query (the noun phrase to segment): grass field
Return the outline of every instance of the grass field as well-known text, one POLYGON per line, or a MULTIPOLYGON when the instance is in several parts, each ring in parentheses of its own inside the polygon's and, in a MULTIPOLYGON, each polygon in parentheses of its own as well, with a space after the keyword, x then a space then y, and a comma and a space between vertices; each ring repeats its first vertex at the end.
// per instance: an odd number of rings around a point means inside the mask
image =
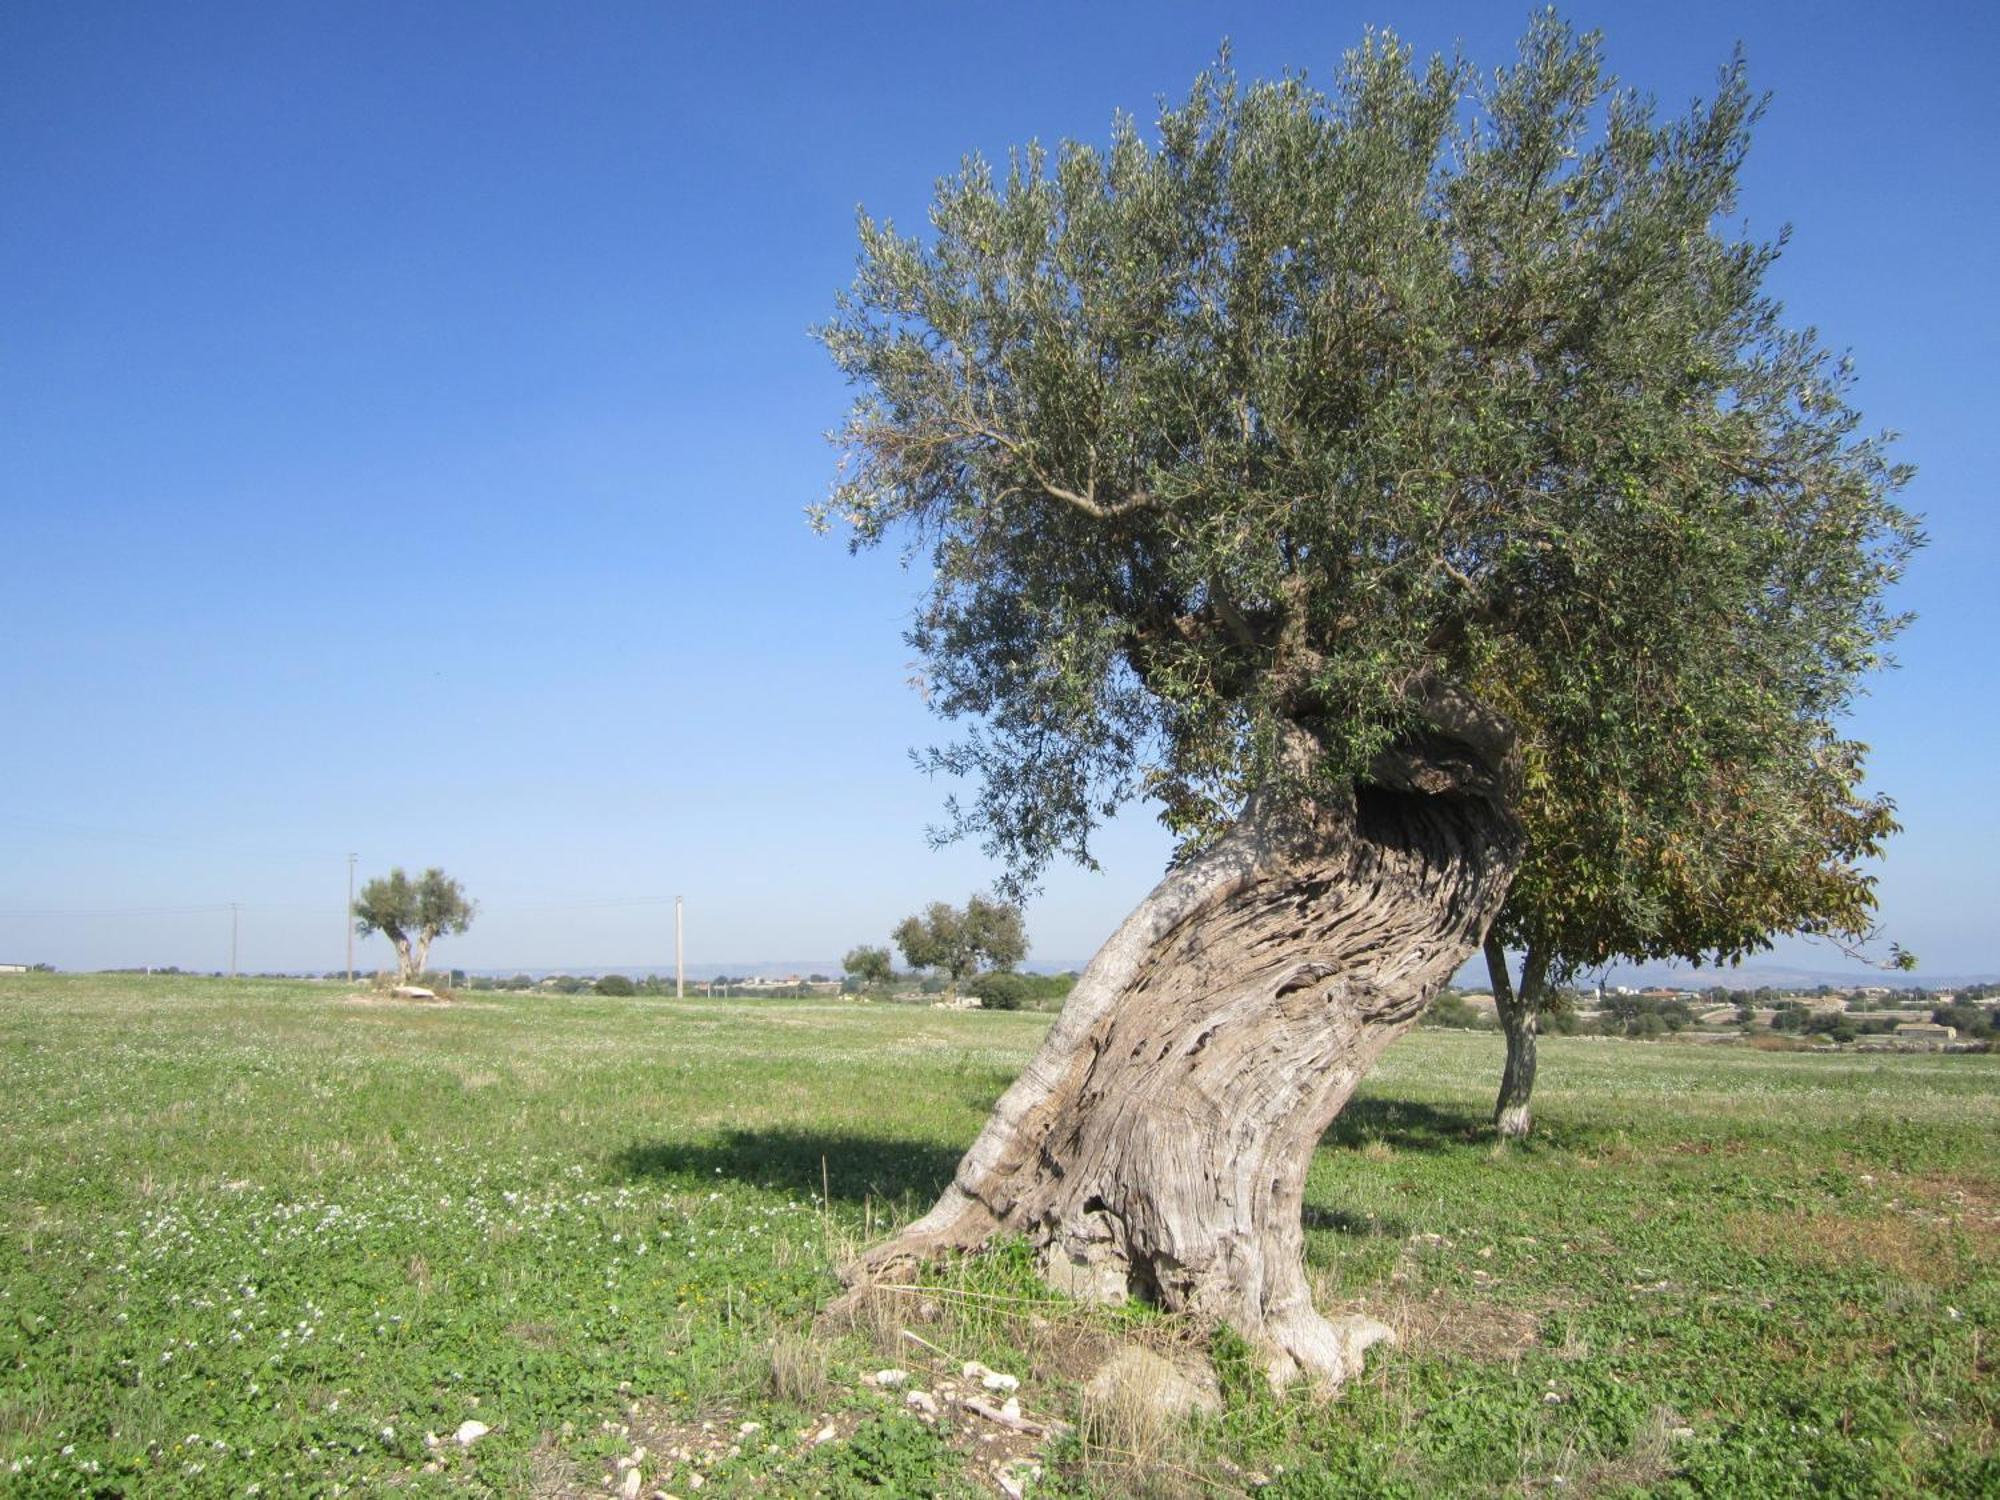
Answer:
POLYGON ((601 1494, 639 1444, 645 1494, 993 1493, 976 1419, 922 1427, 860 1376, 894 1362, 927 1384, 962 1357, 1020 1374, 1029 1413, 1077 1420, 1079 1375, 1115 1340, 1203 1341, 1224 1376, 1225 1412, 1147 1447, 1094 1423, 1049 1443, 1032 1494, 1599 1494, 2000 1494, 2000 1389, 1992 1374, 2000 1306, 2000 1056, 1824 1056, 1583 1040, 1545 1040, 1536 1142, 1496 1152, 1482 1127, 1500 1061, 1495 1038, 1424 1031, 1399 1042, 1321 1150, 1308 1199, 1309 1252, 1326 1303, 1365 1307, 1404 1334, 1332 1403, 1260 1391, 1239 1348, 1146 1311, 1088 1312, 1039 1291, 1015 1253, 958 1265, 862 1326, 813 1329, 840 1255, 924 1207, 1049 1018, 827 1003, 482 996, 447 1008, 357 1003, 320 984, 34 975, 0 978, 0 1484, 21 1494, 601 1494), (467 1448, 450 1436, 470 1419, 492 1429, 467 1448))

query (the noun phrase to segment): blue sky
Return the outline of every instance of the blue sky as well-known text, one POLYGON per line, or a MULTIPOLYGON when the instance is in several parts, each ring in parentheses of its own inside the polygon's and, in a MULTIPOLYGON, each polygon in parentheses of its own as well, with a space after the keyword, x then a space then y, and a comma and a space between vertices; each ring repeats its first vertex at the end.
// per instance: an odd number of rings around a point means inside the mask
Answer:
MULTIPOLYGON (((227 964, 231 902, 239 902, 245 968, 338 965, 346 865, 444 864, 486 905, 475 931, 439 953, 482 967, 668 963, 673 894, 688 895, 691 963, 832 957, 936 895, 961 900, 993 874, 975 850, 926 847, 942 794, 904 755, 938 733, 905 683, 912 576, 808 533, 802 509, 824 492, 844 389, 807 333, 852 273, 856 204, 916 225, 936 176, 1032 137, 1103 140, 1114 109, 1148 117, 1231 38, 1245 75, 1330 68, 1371 22, 1492 65, 1506 58, 1527 10, 1484 5, 121 5, 81 3, 0 10, 0 928, 0 962, 227 964)), ((1908 497, 1933 535, 1899 601, 1921 616, 1853 723, 1907 827, 1881 872, 1884 920, 1932 973, 1996 968, 1993 616, 1996 300, 1991 281, 2000 214, 1988 105, 2000 12, 1979 5, 1588 5, 1566 13, 1605 30, 1613 68, 1672 107, 1706 90, 1738 39, 1774 102, 1752 153, 1743 208, 1754 232, 1795 226, 1775 283, 1793 315, 1857 355, 1861 406, 1922 470, 1908 497)), ((1084 958, 1158 875, 1167 844, 1140 809, 1105 837, 1103 873, 1059 872, 1029 916, 1037 957, 1084 958)))

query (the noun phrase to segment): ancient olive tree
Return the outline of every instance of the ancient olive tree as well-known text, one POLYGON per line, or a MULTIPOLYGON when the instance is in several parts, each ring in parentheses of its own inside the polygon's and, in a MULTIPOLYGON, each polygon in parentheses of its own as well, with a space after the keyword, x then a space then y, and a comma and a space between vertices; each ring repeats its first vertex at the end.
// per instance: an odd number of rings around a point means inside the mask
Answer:
POLYGON ((431 946, 441 934, 461 934, 470 928, 477 906, 465 897, 461 884, 433 866, 414 882, 397 866, 385 877, 372 878, 363 888, 352 909, 358 934, 365 937, 379 931, 389 938, 398 956, 398 983, 411 983, 425 968, 431 946))
POLYGON ((1035 1244, 1048 1277, 1089 1296, 1139 1294, 1232 1324, 1262 1351, 1273 1379, 1347 1374, 1368 1331, 1315 1313, 1302 1263, 1301 1199, 1312 1149, 1370 1065, 1483 940, 1530 845, 1534 775, 1560 772, 1593 818, 1686 801, 1707 772, 1659 752, 1695 724, 1780 760, 1826 750, 1836 716, 1894 624, 1880 602, 1915 534, 1892 498, 1904 478, 1847 405, 1848 374, 1761 291, 1777 249, 1725 231, 1755 106, 1738 67, 1684 117, 1664 120, 1605 79, 1594 40, 1542 19, 1510 68, 1485 78, 1377 37, 1348 57, 1330 94, 1295 78, 1246 86, 1218 67, 1147 135, 1121 119, 1107 148, 1026 149, 1002 176, 976 158, 939 187, 923 237, 863 217, 858 275, 821 337, 859 392, 840 438, 844 466, 820 518, 846 524, 857 548, 901 537, 930 580, 912 629, 932 705, 967 731, 930 758, 977 789, 953 813, 1026 887, 1057 856, 1089 861, 1093 826, 1127 799, 1150 798, 1184 843, 1164 879, 1100 951, 929 1214, 850 1269, 857 1286, 907 1260, 1014 1232, 1035 1244))
MULTIPOLYGON (((1558 985, 1617 959, 1726 963, 1767 948, 1780 932, 1825 937, 1850 953, 1874 937, 1874 880, 1859 862, 1877 856, 1896 829, 1891 801, 1860 792, 1862 745, 1834 738, 1823 722, 1796 726, 1807 742, 1787 749, 1741 738, 1736 723, 1689 721, 1675 735, 1632 750, 1658 759, 1660 771, 1613 800, 1591 794, 1588 748, 1541 744, 1529 752, 1539 763, 1524 780, 1523 817, 1530 834, 1527 851, 1483 948, 1507 1051, 1494 1117, 1501 1136, 1521 1139, 1531 1131, 1537 1031, 1543 1007, 1558 985), (1518 982, 1508 969, 1508 949, 1520 953, 1518 982), (1631 789, 1655 794, 1639 801, 1631 789)), ((1911 956, 1892 948, 1890 963, 1908 967, 1911 956)))
POLYGON ((983 965, 1007 970, 1027 956, 1028 946, 1021 910, 1017 906, 974 894, 962 910, 943 902, 931 902, 924 912, 906 918, 891 935, 911 968, 943 970, 954 988, 983 965))

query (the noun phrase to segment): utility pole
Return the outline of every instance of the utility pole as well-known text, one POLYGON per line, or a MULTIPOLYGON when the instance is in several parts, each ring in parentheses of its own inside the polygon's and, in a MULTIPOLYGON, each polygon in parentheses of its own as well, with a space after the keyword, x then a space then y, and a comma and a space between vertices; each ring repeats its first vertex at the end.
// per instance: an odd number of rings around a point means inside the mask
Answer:
POLYGON ((233 980, 238 977, 238 936, 240 904, 231 902, 232 919, 230 975, 233 980))
POLYGON ((676 921, 676 1000, 684 999, 684 942, 683 897, 677 896, 675 909, 676 921))
POLYGON ((352 985, 354 978, 354 963, 353 948, 355 932, 354 919, 354 889, 356 854, 351 851, 347 857, 348 872, 346 918, 344 924, 346 936, 347 964, 347 984, 352 985))

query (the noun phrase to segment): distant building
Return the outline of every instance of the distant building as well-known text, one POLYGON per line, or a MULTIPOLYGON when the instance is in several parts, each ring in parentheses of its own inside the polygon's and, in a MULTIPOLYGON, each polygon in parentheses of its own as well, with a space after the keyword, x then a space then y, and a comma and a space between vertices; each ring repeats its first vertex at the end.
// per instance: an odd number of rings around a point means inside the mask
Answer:
POLYGON ((1929 1022, 1906 1022, 1896 1025, 1895 1035, 1915 1040, 1945 1042, 1956 1041, 1959 1032, 1953 1026, 1929 1022))
POLYGON ((0 973, 26 973, 31 971, 31 966, 24 964, 0 963, 0 973))

